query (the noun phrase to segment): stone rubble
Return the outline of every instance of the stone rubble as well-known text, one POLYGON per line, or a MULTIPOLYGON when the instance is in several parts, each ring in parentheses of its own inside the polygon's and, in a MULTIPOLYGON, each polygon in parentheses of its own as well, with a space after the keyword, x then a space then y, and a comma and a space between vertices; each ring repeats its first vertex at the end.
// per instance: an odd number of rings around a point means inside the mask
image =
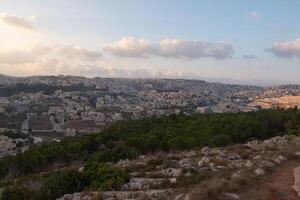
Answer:
MULTIPOLYGON (((130 172, 131 176, 131 180, 123 186, 121 191, 92 192, 88 196, 83 193, 67 194, 60 198, 60 200, 79 200, 81 199, 92 200, 94 195, 98 195, 99 199, 108 200, 150 199, 174 199, 178 200, 185 199, 189 199, 188 194, 178 192, 177 184, 180 185, 181 177, 192 178, 198 174, 206 174, 210 177, 224 172, 230 172, 233 179, 240 179, 243 175, 243 170, 248 170, 253 176, 260 177, 268 173, 268 168, 273 168, 288 160, 285 154, 282 153, 287 147, 296 146, 300 147, 300 139, 297 137, 285 136, 281 137, 279 136, 267 140, 261 141, 256 140, 240 145, 235 145, 222 148, 214 148, 204 147, 200 150, 185 151, 170 153, 164 153, 160 152, 155 154, 140 156, 134 160, 125 160, 119 161, 116 165, 130 172)), ((238 195, 231 193, 224 193, 224 199, 239 199, 238 195)), ((299 151, 293 153, 293 155, 300 155, 299 151)))

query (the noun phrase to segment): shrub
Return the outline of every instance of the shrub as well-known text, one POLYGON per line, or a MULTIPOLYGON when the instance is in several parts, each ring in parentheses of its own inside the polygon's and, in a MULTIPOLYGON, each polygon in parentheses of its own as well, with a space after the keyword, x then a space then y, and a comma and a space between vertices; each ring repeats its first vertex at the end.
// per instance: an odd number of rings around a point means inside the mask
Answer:
POLYGON ((0 200, 25 200, 32 199, 30 200, 38 199, 36 193, 30 190, 18 185, 19 186, 13 185, 15 186, 11 186, 4 188, 4 189, 1 194, 0 200))
POLYGON ((111 166, 109 165, 92 162, 92 163, 87 164, 84 169, 84 175, 88 181, 88 184, 91 188, 101 190, 113 190, 120 189, 122 184, 128 182, 129 180, 129 175, 123 170, 117 167, 111 166))
POLYGON ((67 193, 72 193, 77 192, 83 190, 85 184, 85 180, 82 175, 78 172, 74 170, 65 170, 61 171, 55 172, 43 180, 43 181, 41 189, 41 194, 45 197, 42 199, 54 199, 58 198, 67 193))

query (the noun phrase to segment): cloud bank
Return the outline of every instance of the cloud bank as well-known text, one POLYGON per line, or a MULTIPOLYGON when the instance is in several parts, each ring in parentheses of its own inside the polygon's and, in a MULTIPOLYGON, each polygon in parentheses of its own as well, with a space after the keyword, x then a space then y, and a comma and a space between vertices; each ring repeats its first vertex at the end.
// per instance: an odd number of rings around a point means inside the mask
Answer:
POLYGON ((269 52, 275 55, 275 56, 282 57, 296 57, 300 58, 300 38, 297 39, 293 41, 283 42, 279 42, 273 43, 272 47, 266 50, 269 52))
POLYGON ((92 51, 82 47, 67 45, 69 46, 62 46, 57 49, 58 50, 57 53, 65 56, 70 59, 79 59, 83 60, 90 61, 98 59, 102 57, 102 55, 100 52, 96 51, 92 51))
POLYGON ((35 18, 31 16, 31 17, 27 18, 29 19, 15 15, 12 15, 4 13, 3 13, 1 14, 0 15, 0 22, 5 25, 19 29, 30 31, 36 31, 36 28, 32 25, 31 20, 35 18))
POLYGON ((15 48, 8 48, 0 50, 0 64, 20 64, 31 63, 36 61, 45 57, 49 58, 50 57, 62 59, 69 59, 83 61, 94 61, 101 58, 102 54, 97 51, 93 51, 83 48, 77 46, 67 45, 60 45, 62 44, 54 45, 48 45, 41 43, 33 43, 31 44, 25 45, 21 47, 15 48))
POLYGON ((50 45, 42 43, 33 43, 18 47, 5 48, 0 50, 0 73, 18 75, 47 75, 51 74, 53 75, 62 74, 83 75, 91 77, 97 76, 106 77, 147 78, 183 78, 194 77, 193 75, 185 72, 184 70, 176 68, 159 68, 155 69, 151 68, 142 68, 119 67, 111 66, 111 64, 101 64, 102 56, 100 52, 76 46, 59 44, 54 45, 50 45))
POLYGON ((127 38, 124 38, 119 41, 115 43, 107 44, 103 45, 103 50, 112 54, 113 55, 121 57, 133 57, 146 58, 152 56, 164 57, 171 58, 180 58, 195 59, 207 57, 217 59, 226 59, 232 57, 234 52, 233 48, 230 44, 224 43, 216 43, 197 41, 193 41, 174 39, 163 39, 156 43, 150 43, 143 39, 137 39, 131 37, 127 38))

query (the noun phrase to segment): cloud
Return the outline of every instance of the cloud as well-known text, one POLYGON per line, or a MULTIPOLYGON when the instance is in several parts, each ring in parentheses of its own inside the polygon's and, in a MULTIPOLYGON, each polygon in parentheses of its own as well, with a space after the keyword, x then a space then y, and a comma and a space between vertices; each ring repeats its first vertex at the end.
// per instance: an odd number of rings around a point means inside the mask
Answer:
POLYGON ((118 67, 106 65, 103 66, 98 64, 90 64, 70 63, 67 61, 62 60, 53 58, 41 58, 32 63, 28 63, 20 65, 0 65, 0 72, 5 74, 18 75, 55 75, 60 74, 77 75, 91 77, 112 77, 135 78, 193 78, 197 77, 194 74, 185 72, 186 71, 178 68, 167 68, 157 69, 145 68, 133 69, 129 67, 118 67))
POLYGON ((275 55, 275 56, 282 57, 296 57, 300 58, 300 38, 297 39, 293 41, 283 42, 277 42, 273 43, 272 47, 266 50, 269 52, 275 55))
POLYGON ((156 50, 154 53, 155 55, 164 57, 181 58, 186 58, 193 59, 205 57, 209 57, 217 59, 225 59, 231 57, 233 53, 233 48, 231 45, 223 43, 213 43, 197 41, 189 41, 174 39, 163 39, 165 40, 161 40, 157 46, 156 50))
POLYGON ((256 59, 259 57, 253 54, 244 54, 242 57, 242 58, 247 59, 256 59))
POLYGON ((251 11, 248 15, 250 16, 248 17, 254 18, 258 18, 259 17, 259 13, 258 12, 254 10, 255 11, 251 11))
POLYGON ((0 14, 0 22, 2 22, 2 24, 19 29, 30 31, 36 31, 36 28, 32 25, 31 20, 32 22, 35 18, 34 16, 30 16, 28 19, 26 18, 15 15, 5 14, 7 13, 4 13, 0 14))
POLYGON ((112 64, 102 59, 100 52, 94 51, 80 47, 69 45, 58 44, 54 45, 49 45, 42 43, 33 43, 15 48, 0 49, 0 73, 15 75, 54 75, 61 74, 82 75, 90 77, 100 76, 101 77, 113 77, 136 78, 194 78, 195 75, 185 72, 185 69, 168 67, 156 68, 144 67, 138 68, 111 66, 112 64))
POLYGON ((38 58, 41 56, 45 55, 47 52, 51 50, 51 47, 43 45, 44 44, 38 43, 31 43, 33 44, 23 46, 18 48, 13 48, 1 49, 0 52, 0 64, 22 64, 26 63, 33 62, 38 58))
POLYGON ((133 78, 195 78, 195 74, 189 73, 182 69, 176 68, 151 69, 147 68, 132 69, 127 67, 115 67, 92 65, 77 65, 72 71, 69 69, 65 68, 59 73, 70 74, 74 74, 75 70, 78 74, 79 75, 83 75, 91 77, 99 76, 102 77, 112 77, 133 78))
POLYGON ((70 59, 75 60, 83 61, 92 62, 100 58, 101 58, 101 53, 97 51, 92 51, 85 48, 69 45, 48 45, 41 43, 34 43, 26 45, 21 47, 15 48, 0 49, 0 64, 23 64, 33 62, 46 57, 49 58, 56 58, 68 60, 70 59))
POLYGON ((216 43, 197 41, 193 41, 174 39, 163 39, 158 42, 152 44, 143 39, 137 39, 130 37, 128 38, 124 38, 117 42, 112 44, 106 44, 103 46, 103 50, 112 54, 116 56, 125 57, 137 57, 144 58, 148 57, 152 55, 160 57, 177 58, 181 58, 194 59, 208 57, 216 59, 223 59, 230 58, 234 52, 233 48, 230 44, 222 43, 216 43))
POLYGON ((10 74, 15 75, 36 75, 41 74, 45 75, 50 74, 72 74, 79 75, 88 74, 94 74, 93 70, 99 69, 95 68, 87 68, 90 66, 101 58, 101 53, 97 51, 94 51, 74 45, 69 45, 59 44, 51 45, 38 42, 16 47, 4 48, 0 49, 0 73, 10 74))
POLYGON ((100 52, 96 51, 92 51, 85 48, 80 47, 76 46, 69 45, 67 46, 63 46, 58 49, 58 53, 66 56, 67 58, 72 59, 92 60, 94 60, 99 58, 103 55, 100 52))
POLYGON ((126 38, 124 38, 117 42, 112 44, 104 44, 103 46, 103 50, 111 53, 114 55, 122 57, 147 57, 152 53, 153 49, 152 50, 153 46, 143 39, 137 39, 130 37, 126 38))

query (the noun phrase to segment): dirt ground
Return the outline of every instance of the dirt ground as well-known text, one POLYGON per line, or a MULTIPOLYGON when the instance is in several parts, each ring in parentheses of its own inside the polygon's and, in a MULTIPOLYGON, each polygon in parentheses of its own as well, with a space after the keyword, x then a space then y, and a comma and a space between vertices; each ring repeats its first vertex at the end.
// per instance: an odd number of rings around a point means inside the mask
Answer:
POLYGON ((300 160, 290 160, 283 164, 279 167, 271 174, 264 177, 255 184, 255 186, 252 186, 239 194, 241 200, 300 200, 296 193, 291 186, 294 184, 293 169, 300 165, 300 160))

